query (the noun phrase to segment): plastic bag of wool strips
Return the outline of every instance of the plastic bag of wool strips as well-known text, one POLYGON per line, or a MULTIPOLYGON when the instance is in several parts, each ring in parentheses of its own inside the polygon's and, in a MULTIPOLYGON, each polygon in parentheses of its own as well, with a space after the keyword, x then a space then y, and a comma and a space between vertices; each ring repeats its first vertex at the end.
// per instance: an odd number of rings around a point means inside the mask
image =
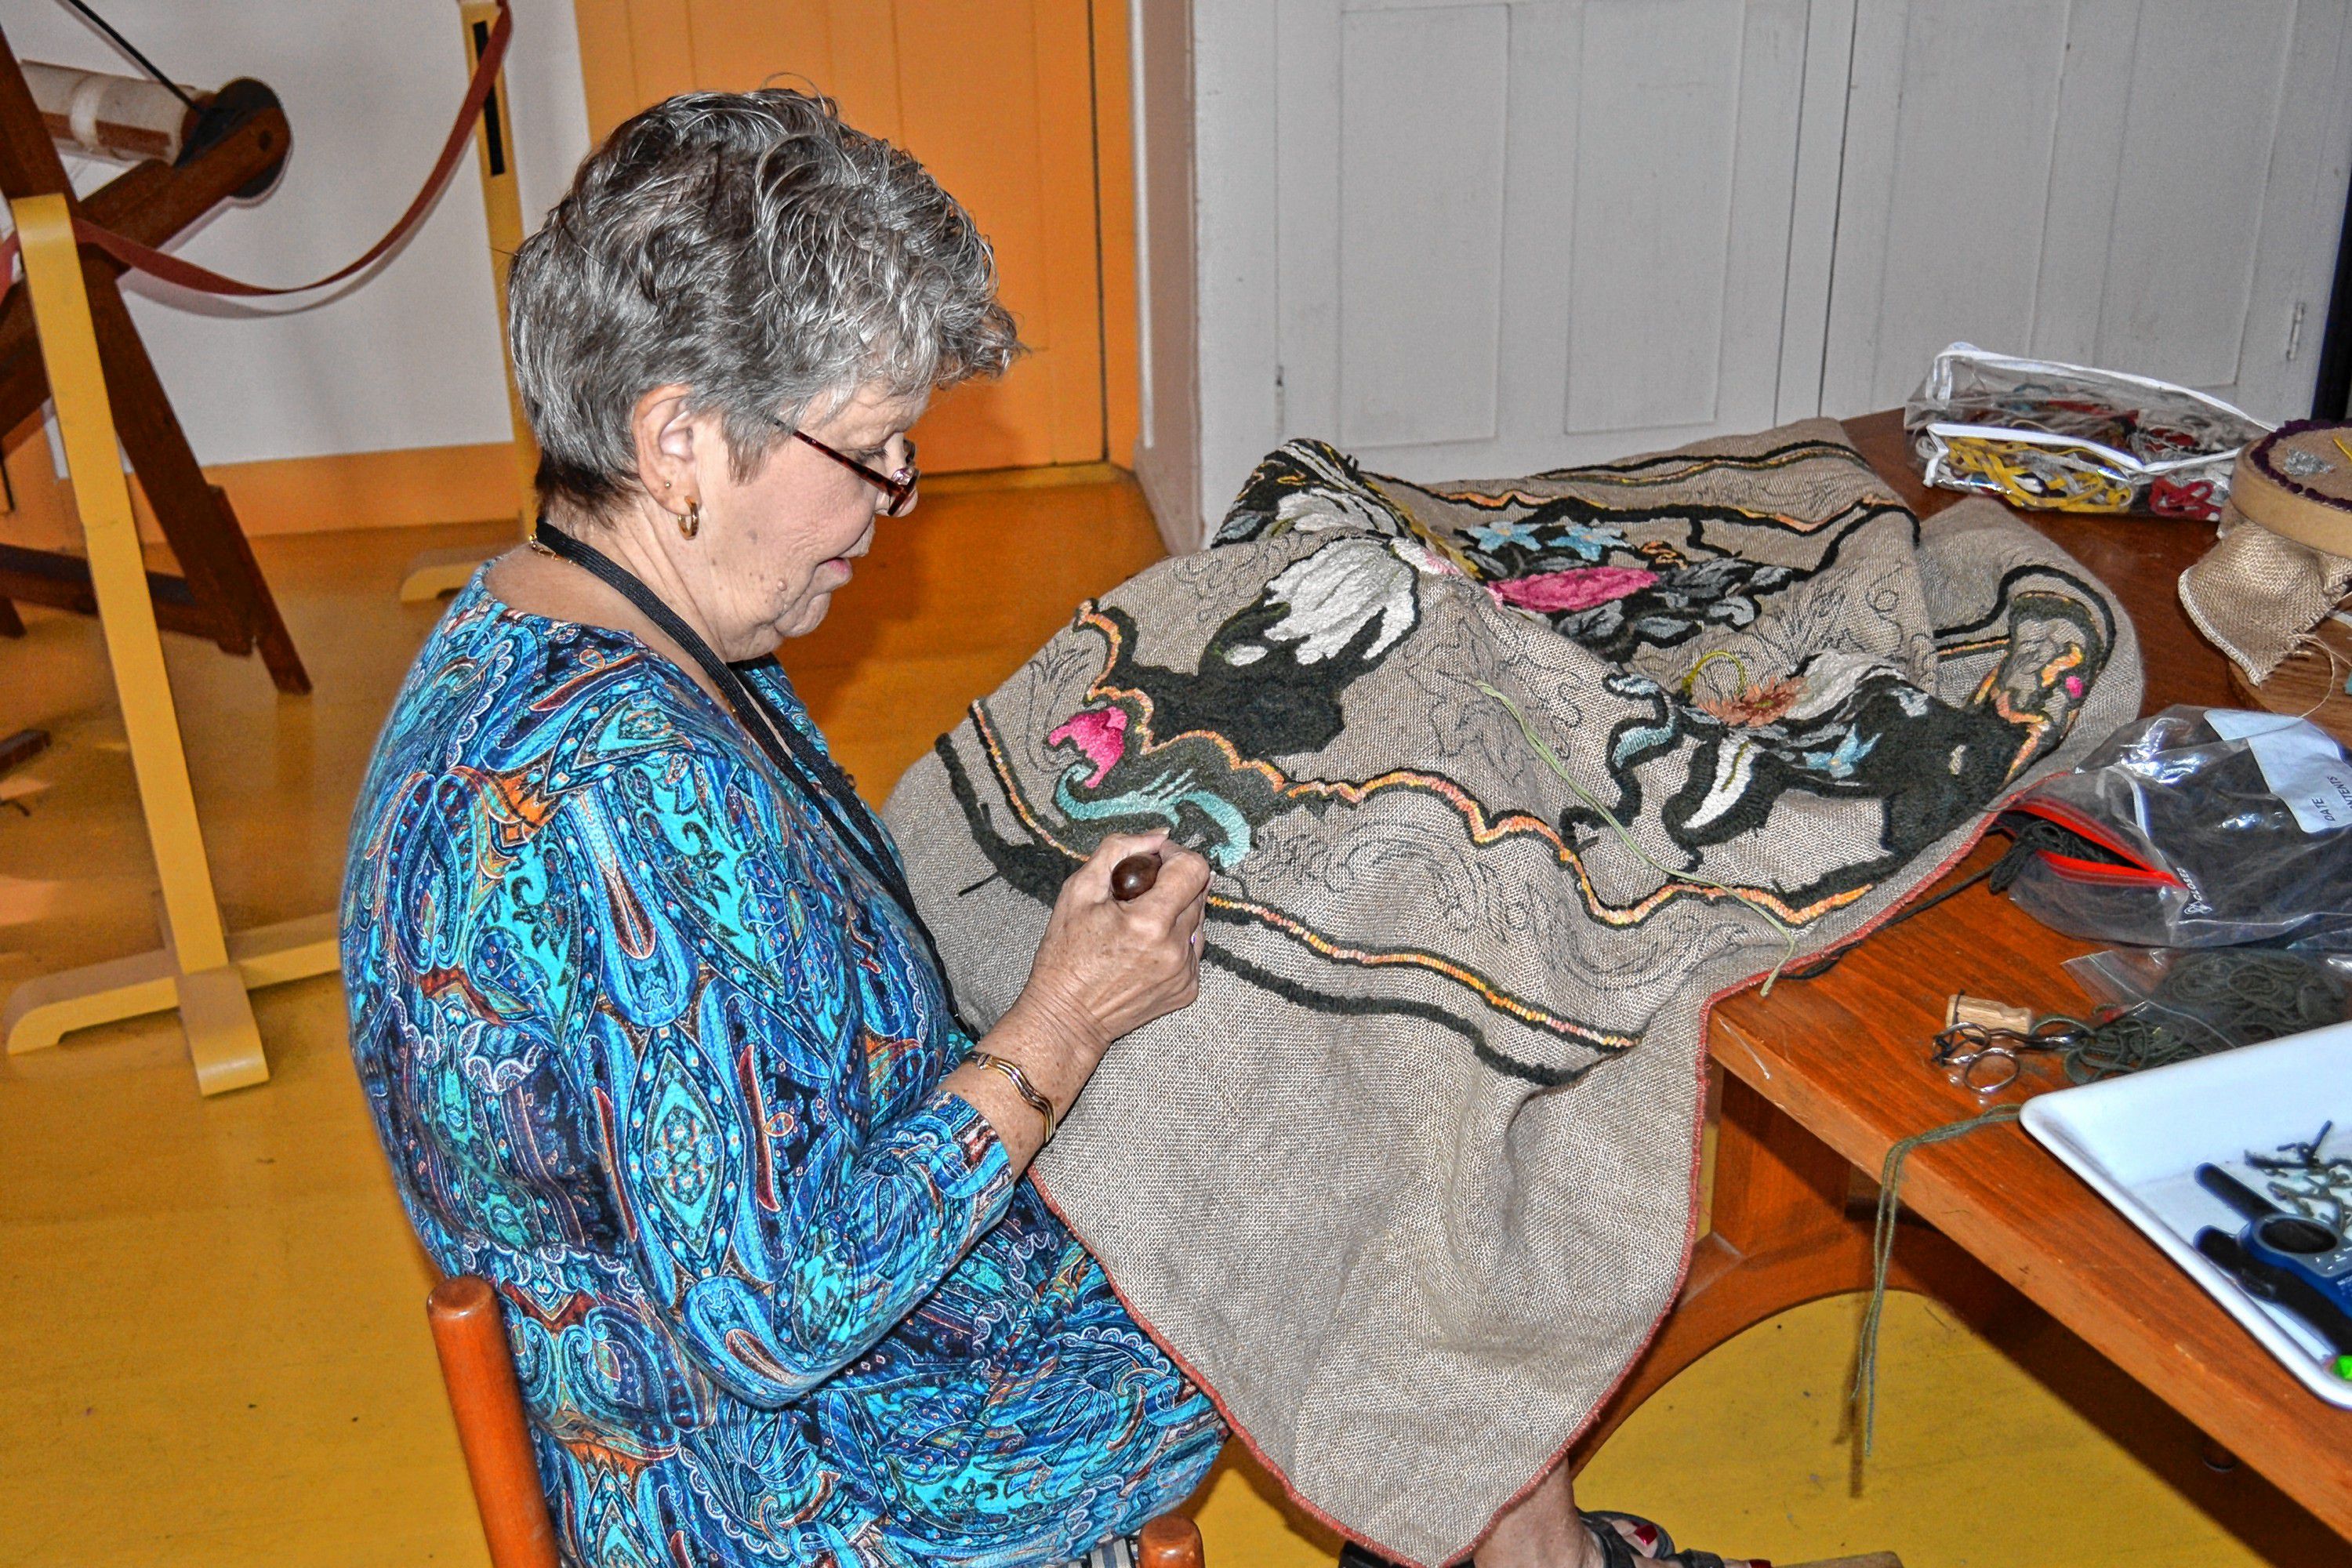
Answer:
POLYGON ((1963 342, 1937 353, 1923 384, 1906 405, 1905 422, 1930 486, 1986 492, 2021 509, 2138 513, 2219 521, 2237 454, 2270 428, 2233 406, 2189 389, 2139 376, 2084 366, 1993 354, 1963 342))
POLYGON ((2319 952, 2352 952, 2352 766, 2335 740, 2311 723, 2273 713, 2176 706, 2118 729, 2074 771, 2047 777, 2011 802, 1999 825, 2034 847, 2010 889, 2016 902, 2042 924, 2078 937, 2137 946, 2198 948, 2266 942, 2319 952))

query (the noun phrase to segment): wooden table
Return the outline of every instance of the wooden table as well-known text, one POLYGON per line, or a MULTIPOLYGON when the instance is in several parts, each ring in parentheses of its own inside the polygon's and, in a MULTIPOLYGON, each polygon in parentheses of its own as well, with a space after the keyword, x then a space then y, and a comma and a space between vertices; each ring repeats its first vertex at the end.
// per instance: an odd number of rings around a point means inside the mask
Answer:
MULTIPOLYGON (((1874 1178, 1895 1140, 1972 1115, 1988 1104, 1926 1060, 1948 994, 1958 991, 2047 1010, 2075 1011, 2085 1000, 2060 963, 2097 946, 2056 935, 1981 885, 1863 941, 1821 979, 1780 982, 1768 1001, 1749 990, 1714 1009, 1708 1044, 1723 1080, 1710 1233, 1697 1243, 1684 1290, 1651 1347, 1576 1449, 1579 1462, 1653 1392, 1720 1342, 1790 1307, 1869 1286, 1871 1214, 1848 1203, 1854 1167, 1874 1178)), ((1908 1224, 1895 1253, 1894 1288, 1915 1290, 1952 1278, 1955 1247, 2006 1280, 2338 1532, 2352 1538, 2352 1415, 2313 1396, 2119 1214, 2015 1125, 1993 1125, 1912 1154, 1901 1193, 1908 1224)), ((2192 522, 2021 513, 2116 592, 2137 626, 2147 669, 2147 710, 2181 702, 2234 707, 2222 660, 2186 623, 2174 591, 2179 574, 2210 542, 2210 529, 2192 522)), ((1848 435, 1915 510, 1927 515, 1961 498, 1923 488, 1907 456, 1896 412, 1851 421, 1848 435)), ((2000 1102, 2064 1084, 2044 1063, 2000 1102)), ((1999 839, 1971 854, 1955 878, 1999 855, 1999 839)))

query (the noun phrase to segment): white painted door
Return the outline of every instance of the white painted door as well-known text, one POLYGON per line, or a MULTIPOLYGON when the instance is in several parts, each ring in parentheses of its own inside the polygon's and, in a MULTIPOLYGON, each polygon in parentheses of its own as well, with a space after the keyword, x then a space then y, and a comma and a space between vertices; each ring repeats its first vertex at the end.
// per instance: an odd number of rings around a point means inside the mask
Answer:
MULTIPOLYGON (((1897 403, 1912 391, 1934 352, 1951 341, 2140 373, 2200 387, 2273 421, 2307 415, 2344 203, 2352 127, 2352 40, 2346 0, 1861 0, 1855 14, 1850 104, 1820 408, 1841 416, 1897 403)), ((1812 404, 1801 376, 1783 378, 1783 409, 1812 404)))
POLYGON ((1272 271, 1272 336, 1204 346, 1202 503, 1214 511, 1266 447, 1293 433, 1328 437, 1379 469, 1425 478, 1516 473, 1770 423, 1774 413, 1806 58, 1808 0, 1279 0, 1269 26, 1234 4, 1200 0, 1203 337, 1253 313, 1231 261, 1272 271), (1243 172, 1254 149, 1234 145, 1236 126, 1259 125, 1274 179, 1243 172), (1234 43, 1254 33, 1272 48, 1234 43))
POLYGON ((1213 524, 1258 456, 1292 434, 1330 438, 1376 468, 1424 479, 1511 475, 1825 413, 1843 416, 1899 404, 1949 341, 2152 374, 2211 391, 2273 421, 2307 412, 2352 157, 2352 0, 1192 0, 1191 124, 1194 229, 1154 228, 1150 245, 1193 243, 1193 315, 1146 322, 1146 347, 1169 382, 1144 432, 1142 457, 1181 468, 1181 481, 1147 474, 1173 543, 1192 542, 1192 517, 1213 524))

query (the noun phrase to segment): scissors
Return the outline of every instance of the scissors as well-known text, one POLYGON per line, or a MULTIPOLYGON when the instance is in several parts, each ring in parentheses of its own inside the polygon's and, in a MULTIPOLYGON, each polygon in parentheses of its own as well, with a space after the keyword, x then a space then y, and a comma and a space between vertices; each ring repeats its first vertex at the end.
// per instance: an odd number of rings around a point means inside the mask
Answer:
POLYGON ((2076 1020, 2053 1017, 2022 1030, 1963 1022, 1943 1030, 1934 1037, 1933 1064, 1952 1070, 1958 1083, 1982 1096, 1991 1096, 2013 1084, 2022 1072, 2022 1058, 2028 1055, 2057 1053, 2086 1041, 2089 1032, 2076 1020))

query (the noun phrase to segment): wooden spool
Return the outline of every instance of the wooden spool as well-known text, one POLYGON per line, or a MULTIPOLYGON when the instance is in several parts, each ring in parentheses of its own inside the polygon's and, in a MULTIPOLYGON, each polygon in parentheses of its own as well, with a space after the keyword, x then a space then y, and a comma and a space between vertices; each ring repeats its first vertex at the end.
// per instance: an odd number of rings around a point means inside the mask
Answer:
POLYGON ((128 163, 150 160, 174 164, 197 129, 202 110, 166 87, 148 79, 29 61, 21 62, 25 81, 52 137, 62 146, 81 154, 128 163))

